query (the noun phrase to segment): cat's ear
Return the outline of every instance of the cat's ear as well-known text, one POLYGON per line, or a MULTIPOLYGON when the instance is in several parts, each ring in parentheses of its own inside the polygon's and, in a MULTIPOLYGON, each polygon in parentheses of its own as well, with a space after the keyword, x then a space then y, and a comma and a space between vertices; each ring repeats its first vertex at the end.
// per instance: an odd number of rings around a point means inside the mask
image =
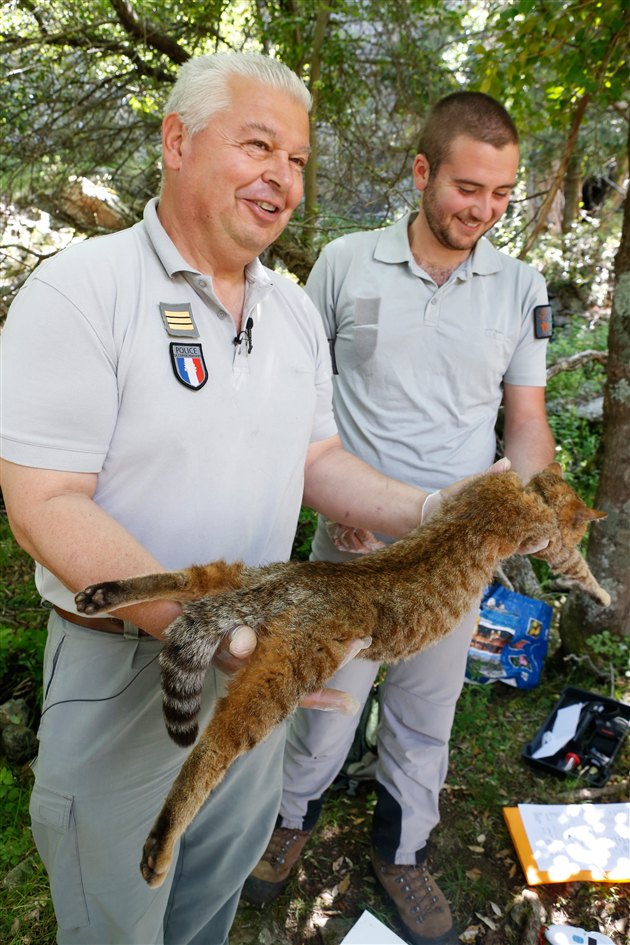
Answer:
POLYGON ((556 462, 552 462, 545 467, 545 471, 553 474, 562 479, 563 479, 563 472, 562 468, 560 464, 556 462))
POLYGON ((585 505, 581 505, 575 510, 574 517, 574 525, 576 525, 597 520, 602 519, 607 517, 607 513, 594 509, 589 508, 585 505))

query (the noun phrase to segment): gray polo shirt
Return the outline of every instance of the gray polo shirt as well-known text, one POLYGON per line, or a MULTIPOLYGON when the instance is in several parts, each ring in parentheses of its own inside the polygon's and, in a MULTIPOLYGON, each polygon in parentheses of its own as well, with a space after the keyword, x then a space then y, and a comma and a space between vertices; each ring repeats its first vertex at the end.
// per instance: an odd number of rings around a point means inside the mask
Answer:
MULTIPOLYGON (((470 256, 440 288, 416 263, 409 248, 408 227, 414 215, 409 215, 386 229, 352 234, 333 241, 322 252, 305 287, 322 316, 328 337, 333 340, 338 375, 334 378, 334 411, 344 445, 353 453, 392 477, 433 491, 490 465, 495 455, 495 424, 504 381, 513 385, 546 386, 546 341, 535 337, 533 307, 547 303, 545 281, 535 269, 496 250, 484 237, 470 256)), ((320 529, 314 546, 318 557, 334 556, 320 529)))
MULTIPOLYGON (((221 558, 256 564, 288 558, 303 492, 304 460, 309 443, 334 435, 328 346, 319 316, 299 286, 262 266, 257 259, 247 267, 244 320, 252 318, 251 346, 234 344, 235 326, 212 291, 212 279, 188 266, 158 221, 155 200, 146 207, 143 221, 126 231, 73 245, 34 272, 11 307, 3 339, 2 455, 11 462, 36 467, 99 474, 95 500, 170 569, 221 558)), ((44 598, 73 610, 71 595, 52 574, 38 566, 36 579, 44 598)))

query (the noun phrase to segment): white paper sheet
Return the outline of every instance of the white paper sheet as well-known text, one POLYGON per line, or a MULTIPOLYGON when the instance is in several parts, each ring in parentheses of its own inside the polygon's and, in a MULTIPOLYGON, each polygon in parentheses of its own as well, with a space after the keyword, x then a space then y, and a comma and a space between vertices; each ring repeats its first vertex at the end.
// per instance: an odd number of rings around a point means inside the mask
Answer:
POLYGON ((519 805, 519 810, 538 869, 561 881, 569 875, 580 870, 590 870, 595 876, 607 873, 611 878, 628 879, 630 875, 630 803, 610 804, 519 805))
POLYGON ((576 732, 581 712, 586 703, 576 703, 563 708, 558 711, 551 731, 546 733, 539 748, 531 754, 531 759, 550 757, 560 750, 569 742, 576 732))
POLYGON ((339 945, 407 945, 406 942, 388 928, 369 912, 365 911, 339 945))

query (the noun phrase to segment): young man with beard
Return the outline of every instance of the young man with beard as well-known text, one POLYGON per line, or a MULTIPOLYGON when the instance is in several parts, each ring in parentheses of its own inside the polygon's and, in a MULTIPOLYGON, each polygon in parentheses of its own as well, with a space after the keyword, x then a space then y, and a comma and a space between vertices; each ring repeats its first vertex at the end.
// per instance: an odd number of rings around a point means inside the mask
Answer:
MULTIPOLYGON (((461 92, 442 99, 434 108, 421 135, 412 179, 422 196, 420 208, 384 230, 357 233, 331 242, 315 265, 306 288, 322 316, 333 354, 335 414, 344 447, 388 475, 430 491, 489 464, 494 456, 496 415, 503 402, 505 453, 524 480, 553 459, 554 445, 545 410, 545 355, 551 323, 544 280, 536 270, 497 251, 483 235, 504 215, 516 180, 519 161, 518 131, 501 104, 481 93, 461 92)), ((439 818, 439 794, 447 772, 449 738, 478 607, 474 607, 448 638, 413 659, 389 668, 381 690, 382 719, 378 736, 377 803, 373 820, 372 862, 378 880, 393 899, 413 943, 454 943, 457 939, 448 903, 426 867, 427 841, 439 818)), ((265 854, 244 886, 247 900, 268 902, 281 892, 320 813, 322 794, 338 773, 353 738, 357 720, 300 710, 292 722, 285 751, 283 800, 278 824, 265 854)), ((344 560, 375 547, 374 535, 341 526, 320 516, 311 554, 315 560, 344 560)), ((365 702, 379 667, 361 659, 342 668, 331 683, 365 702)))

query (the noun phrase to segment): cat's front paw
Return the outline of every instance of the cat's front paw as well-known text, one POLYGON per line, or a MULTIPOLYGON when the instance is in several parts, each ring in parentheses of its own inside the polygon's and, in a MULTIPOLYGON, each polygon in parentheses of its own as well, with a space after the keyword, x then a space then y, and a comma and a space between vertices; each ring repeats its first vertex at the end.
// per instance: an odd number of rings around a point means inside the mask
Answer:
POLYGON ((91 614, 97 614, 104 610, 110 609, 121 601, 120 582, 113 581, 89 586, 75 595, 75 602, 77 609, 80 613, 91 614))
POLYGON ((164 882, 172 861, 172 853, 166 851, 164 839, 160 839, 157 830, 153 828, 144 845, 140 867, 143 878, 150 887, 159 887, 164 882))
POLYGON ((598 586, 597 591, 592 594, 594 598, 602 607, 606 608, 610 606, 611 602, 611 597, 609 593, 600 586, 598 586))

